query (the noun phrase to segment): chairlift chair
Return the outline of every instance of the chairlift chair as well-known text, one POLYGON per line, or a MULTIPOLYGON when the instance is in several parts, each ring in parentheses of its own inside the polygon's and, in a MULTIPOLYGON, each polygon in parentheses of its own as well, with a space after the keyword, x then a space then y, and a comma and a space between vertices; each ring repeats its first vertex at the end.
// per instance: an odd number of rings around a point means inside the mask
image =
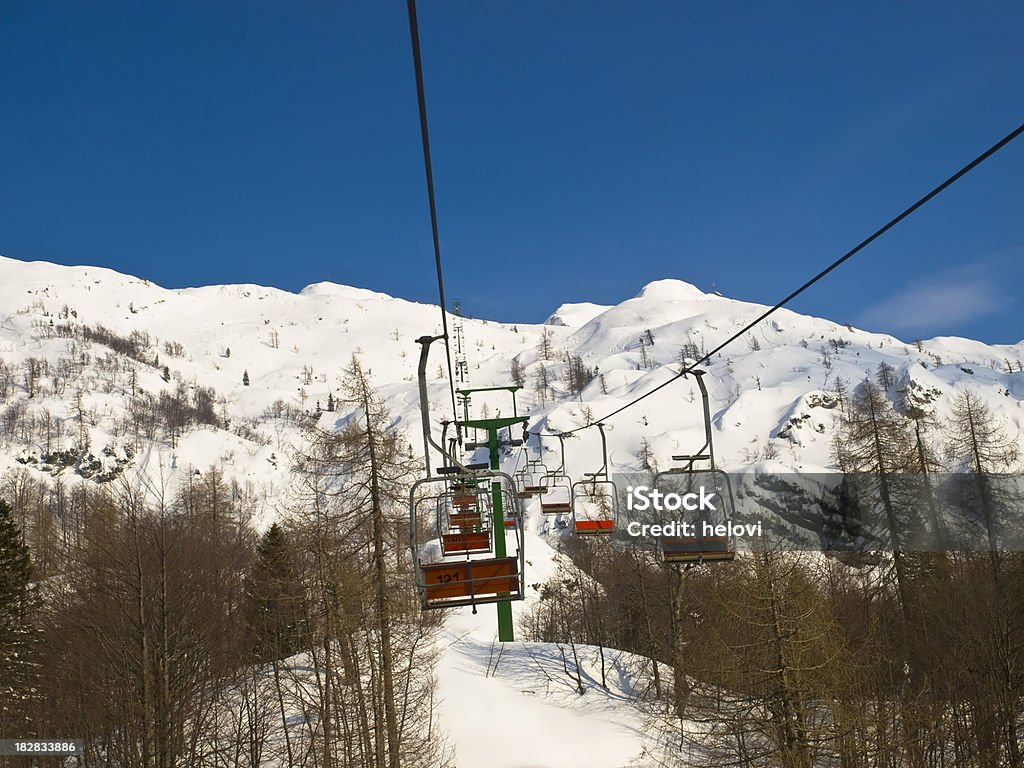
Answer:
POLYGON ((697 491, 701 487, 713 487, 721 509, 712 514, 705 510, 694 518, 695 537, 660 537, 659 549, 663 563, 691 565, 735 560, 736 546, 734 536, 705 535, 704 523, 714 528, 723 523, 728 525, 731 521, 734 502, 730 479, 727 474, 716 468, 713 447, 708 393, 703 380, 704 371, 694 370, 694 375, 701 391, 705 431, 705 443, 695 454, 673 455, 672 460, 682 462, 682 466, 657 473, 654 478, 653 487, 663 493, 688 493, 697 491))
POLYGON ((543 479, 548 473, 548 469, 541 459, 529 460, 517 476, 520 481, 519 490, 519 494, 521 498, 527 498, 544 493, 545 489, 543 483, 543 479))
MULTIPOLYGON (((511 635, 511 614, 509 601, 524 599, 524 529, 515 480, 508 474, 490 468, 490 464, 464 464, 450 451, 435 441, 432 434, 426 371, 430 345, 444 336, 424 336, 417 339, 421 349, 417 372, 424 451, 425 476, 412 485, 409 500, 409 540, 415 582, 422 610, 469 605, 475 610, 478 604, 498 603, 499 636, 506 620, 511 635), (433 503, 435 513, 441 518, 436 505, 438 496, 444 496, 447 519, 437 532, 441 537, 440 549, 432 545, 433 537, 423 524, 433 503), (431 451, 439 452, 443 461, 435 477, 431 471, 431 451), (481 541, 461 534, 487 533, 491 545, 484 550, 481 541), (505 525, 505 509, 513 521, 511 531, 514 541, 510 543, 505 525), (444 537, 446 531, 457 535, 445 542, 444 537), (490 507, 486 508, 485 497, 490 499, 490 507)), ((473 390, 457 390, 465 399, 467 418, 454 424, 460 428, 488 430, 488 442, 462 442, 462 449, 469 452, 485 446, 492 448, 492 463, 496 430, 518 424, 526 428, 526 417, 474 421, 468 419, 468 397, 473 390)), ((516 387, 497 387, 512 393, 514 415, 516 387)), ((510 438, 503 445, 517 445, 522 443, 510 438)))
POLYGON ((580 535, 590 535, 613 534, 618 511, 618 494, 617 487, 608 475, 607 443, 603 423, 596 423, 601 437, 603 464, 597 472, 585 473, 586 479, 575 482, 571 488, 571 503, 573 532, 580 535))
POLYGON ((493 543, 489 491, 483 492, 472 486, 456 485, 438 497, 437 529, 443 555, 463 555, 484 553, 493 551, 493 543))
POLYGON ((614 532, 618 501, 617 488, 613 481, 599 478, 595 473, 590 478, 575 483, 572 488, 572 503, 573 529, 575 533, 582 535, 609 534, 614 532))
POLYGON ((562 472, 546 474, 543 479, 544 492, 541 496, 541 513, 547 515, 570 514, 572 509, 572 480, 562 472))
POLYGON ((436 505, 438 496, 450 499, 455 497, 432 492, 437 484, 450 482, 450 478, 424 478, 417 481, 410 492, 410 546, 413 557, 416 585, 422 608, 428 609, 492 603, 523 599, 525 593, 524 576, 523 522, 521 513, 517 515, 518 504, 513 478, 505 473, 477 471, 472 478, 489 487, 489 496, 500 495, 503 508, 508 509, 514 524, 496 533, 491 519, 486 529, 461 528, 439 533, 441 540, 441 560, 427 561, 429 534, 421 530, 424 516, 431 504, 436 505), (514 555, 494 558, 493 535, 508 535, 511 531, 515 542, 506 542, 514 555), (483 547, 484 536, 488 546, 483 547))
POLYGON ((706 534, 705 525, 714 528, 723 523, 728 526, 732 519, 733 498, 730 480, 727 474, 717 469, 698 469, 688 462, 687 466, 655 474, 654 487, 663 493, 684 493, 695 492, 701 485, 705 488, 712 487, 721 509, 713 513, 703 511, 693 518, 695 536, 689 537, 660 537, 659 548, 663 563, 698 564, 708 562, 730 561, 735 559, 736 549, 734 538, 730 535, 706 534))
MULTIPOLYGON (((541 496, 541 512, 546 515, 571 514, 572 502, 572 481, 565 471, 564 436, 559 433, 558 437, 560 446, 560 463, 558 467, 546 473, 541 479, 541 485, 543 489, 541 496)), ((538 442, 542 439, 538 436, 538 442)))

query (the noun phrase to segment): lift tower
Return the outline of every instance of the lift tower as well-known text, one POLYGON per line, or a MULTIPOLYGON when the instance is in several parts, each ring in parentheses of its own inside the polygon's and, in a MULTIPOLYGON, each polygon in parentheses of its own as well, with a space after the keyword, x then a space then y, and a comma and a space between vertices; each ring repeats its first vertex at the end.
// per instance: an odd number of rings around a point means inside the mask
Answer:
MULTIPOLYGON (((516 425, 522 425, 525 430, 528 420, 526 416, 517 416, 515 394, 521 387, 514 385, 501 387, 471 388, 456 390, 463 400, 465 418, 455 423, 464 430, 471 429, 487 433, 486 441, 468 441, 464 443, 465 450, 470 452, 479 448, 488 448, 489 469, 496 472, 500 471, 500 450, 502 446, 517 446, 522 444, 522 440, 511 438, 511 428, 516 425), (468 419, 469 400, 472 393, 486 391, 507 391, 512 394, 513 408, 513 416, 483 419, 468 419), (509 433, 504 440, 499 433, 504 429, 509 433)), ((492 495, 493 525, 495 533, 495 556, 501 558, 506 556, 505 524, 500 481, 492 480, 492 495)), ((510 642, 514 640, 514 627, 510 600, 497 602, 498 632, 500 642, 510 642)))

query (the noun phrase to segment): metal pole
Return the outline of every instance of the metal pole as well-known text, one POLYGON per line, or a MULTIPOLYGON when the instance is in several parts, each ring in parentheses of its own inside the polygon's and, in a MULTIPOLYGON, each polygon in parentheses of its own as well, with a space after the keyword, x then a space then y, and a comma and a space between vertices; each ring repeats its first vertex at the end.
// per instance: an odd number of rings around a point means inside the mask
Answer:
MULTIPOLYGON (((600 474, 607 478, 608 474, 607 445, 606 436, 603 428, 605 424, 601 423, 597 423, 596 426, 598 427, 601 439, 602 447, 602 454, 603 462, 600 474)), ((596 478, 598 473, 595 473, 595 480, 596 478)))
POLYGON ((701 392, 703 405, 705 429, 706 445, 710 461, 711 469, 715 470, 715 464, 712 437, 712 433, 709 400, 709 396, 703 378, 705 372, 701 370, 695 370, 691 372, 694 374, 701 392))
MULTIPOLYGON (((502 490, 500 479, 494 479, 491 485, 493 517, 492 523, 495 533, 495 558, 503 558, 507 556, 506 537, 504 522, 502 490)), ((511 601, 507 600, 497 602, 498 642, 514 642, 514 626, 512 612, 511 601)), ((491 426, 488 430, 488 440, 490 460, 490 468, 495 471, 500 471, 500 452, 498 434, 498 429, 491 426)))
POLYGON ((431 443, 430 434, 429 407, 426 379, 426 368, 430 344, 443 336, 422 336, 415 341, 422 345, 418 368, 418 379, 421 417, 424 440, 424 451, 425 477, 431 477, 430 454, 430 447, 431 443))

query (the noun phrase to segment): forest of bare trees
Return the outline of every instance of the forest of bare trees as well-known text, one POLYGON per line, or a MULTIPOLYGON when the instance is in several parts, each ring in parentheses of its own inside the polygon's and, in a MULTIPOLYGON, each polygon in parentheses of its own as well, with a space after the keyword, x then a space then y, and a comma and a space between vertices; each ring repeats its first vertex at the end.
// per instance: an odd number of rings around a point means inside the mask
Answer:
POLYGON ((342 398, 353 412, 340 432, 310 431, 296 470, 293 502, 260 537, 250 527, 244 496, 215 469, 196 475, 174 494, 127 480, 55 491, 22 471, 9 478, 2 492, 11 502, 0 510, 0 639, 6 652, 0 657, 0 738, 44 736, 85 740, 84 766, 256 766, 270 764, 324 768, 446 765, 449 753, 434 709, 434 639, 440 617, 420 612, 409 574, 403 490, 410 476, 411 458, 357 361, 348 369, 342 398), (40 568, 33 542, 49 550, 40 568))
POLYGON ((667 766, 700 765, 791 768, 905 766, 912 768, 1015 768, 1022 765, 1021 705, 1024 688, 1024 552, 1008 551, 999 532, 1024 512, 1024 500, 1006 493, 1005 474, 1014 468, 1019 440, 994 418, 980 397, 967 389, 955 397, 949 422, 938 425, 898 398, 894 407, 880 386, 865 381, 847 402, 836 441, 836 463, 874 491, 892 538, 885 552, 838 557, 818 552, 792 551, 781 542, 763 542, 731 563, 683 569, 661 563, 655 551, 604 541, 569 539, 564 547, 572 562, 562 566, 522 623, 531 640, 598 646, 602 681, 605 649, 625 649, 649 660, 641 694, 660 742, 659 759, 667 766), (940 467, 963 489, 981 547, 957 549, 956 531, 943 531, 934 487, 940 467), (927 541, 953 545, 922 548, 911 543, 910 530, 928 531, 927 541))

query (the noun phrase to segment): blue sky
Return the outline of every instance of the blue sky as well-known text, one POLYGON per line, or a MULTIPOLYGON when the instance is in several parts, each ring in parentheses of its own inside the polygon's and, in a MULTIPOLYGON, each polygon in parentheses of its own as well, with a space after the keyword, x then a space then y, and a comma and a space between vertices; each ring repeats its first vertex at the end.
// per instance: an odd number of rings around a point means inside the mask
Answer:
MULTIPOLYGON (((653 279, 676 277, 732 297, 771 304, 1024 120, 1024 5, 1017 3, 842 3, 516 2, 421 0, 419 11, 447 290, 472 315, 511 321, 541 321, 563 301, 623 301, 653 279)), ((0 6, 0 99, 0 253, 20 259, 103 265, 172 287, 249 281, 294 290, 325 278, 426 302, 437 300, 404 2, 43 2, 10 0, 0 6)), ((1024 338, 1023 138, 793 304, 796 310, 910 338, 953 333, 1006 344, 1024 338)))

